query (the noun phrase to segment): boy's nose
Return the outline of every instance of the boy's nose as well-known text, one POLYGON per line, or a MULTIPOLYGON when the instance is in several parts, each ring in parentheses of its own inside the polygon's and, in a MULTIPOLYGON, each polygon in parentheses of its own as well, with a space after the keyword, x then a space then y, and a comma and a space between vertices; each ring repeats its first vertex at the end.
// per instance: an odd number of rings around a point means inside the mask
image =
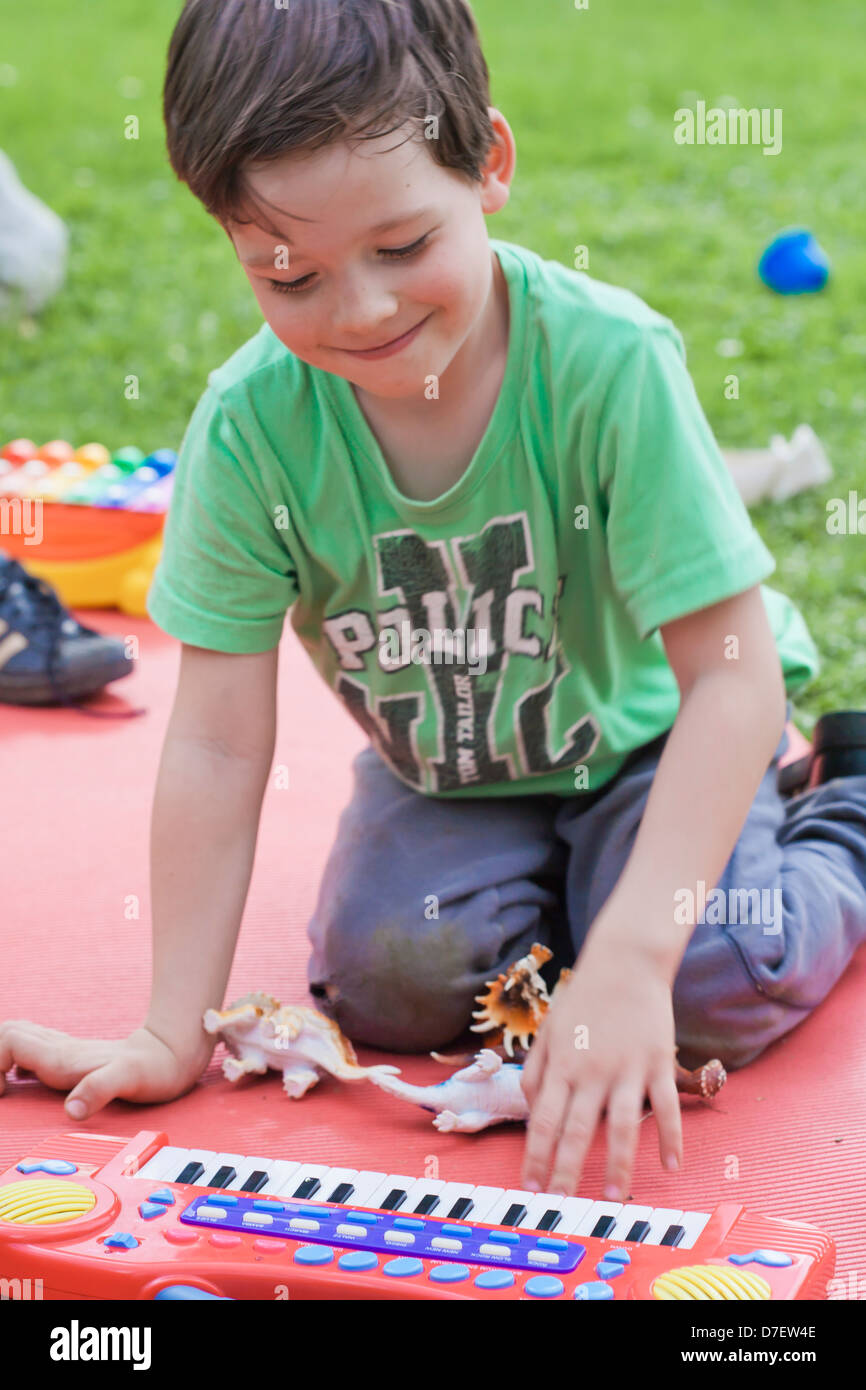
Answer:
POLYGON ((335 309, 331 317, 331 336, 333 345, 348 349, 365 350, 388 342, 401 333, 399 304, 394 295, 370 284, 360 286, 356 283, 350 292, 337 292, 335 309))

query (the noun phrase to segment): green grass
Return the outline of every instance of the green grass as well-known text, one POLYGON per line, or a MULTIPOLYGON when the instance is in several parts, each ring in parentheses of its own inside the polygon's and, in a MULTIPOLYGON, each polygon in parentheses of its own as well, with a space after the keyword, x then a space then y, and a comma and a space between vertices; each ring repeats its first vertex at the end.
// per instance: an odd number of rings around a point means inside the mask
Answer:
MULTIPOLYGON (((806 419, 825 441, 837 475, 830 485, 752 514, 779 567, 770 582, 798 602, 821 649, 825 670, 801 698, 798 714, 805 726, 823 709, 862 704, 866 672, 866 536, 828 537, 825 503, 859 486, 864 497, 866 194, 862 172, 862 0, 726 0, 592 0, 583 12, 569 0, 475 0, 492 79, 492 96, 516 132, 518 167, 509 206, 489 223, 490 233, 571 265, 576 244, 589 247, 591 275, 632 289, 679 324, 703 405, 722 445, 757 446, 806 419), (699 99, 783 109, 783 150, 770 158, 757 147, 677 146, 672 139, 673 111, 699 99), (759 283, 754 269, 762 247, 777 230, 797 222, 812 227, 833 260, 832 281, 820 296, 776 298, 759 283), (739 400, 724 399, 724 377, 739 375, 739 400), (737 357, 719 355, 723 339, 742 345, 737 357)), ((208 373, 259 327, 260 314, 225 236, 174 178, 165 158, 160 101, 164 54, 180 0, 93 0, 75 7, 31 0, 4 13, 0 73, 0 131, 24 182, 66 219, 73 240, 67 285, 37 321, 0 324, 0 436, 101 438, 110 446, 177 444, 208 373), (122 122, 131 113, 140 117, 140 140, 125 140, 122 122), (139 400, 123 395, 127 374, 140 377, 139 400)))

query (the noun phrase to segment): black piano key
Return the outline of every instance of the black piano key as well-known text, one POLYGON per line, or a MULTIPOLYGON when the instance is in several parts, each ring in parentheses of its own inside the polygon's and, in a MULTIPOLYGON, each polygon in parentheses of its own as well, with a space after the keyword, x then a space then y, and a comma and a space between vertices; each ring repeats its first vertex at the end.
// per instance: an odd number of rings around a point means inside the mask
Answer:
POLYGON ((454 1219, 459 1220, 467 1218, 472 1209, 474 1204, 469 1197, 460 1197, 454 1204, 448 1213, 448 1219, 454 1219))
POLYGON ((641 1242, 646 1238, 650 1228, 650 1223, 645 1220, 639 1220, 633 1224, 625 1237, 626 1241, 641 1242))
POLYGON ((236 1169, 229 1165, 222 1165, 216 1172, 206 1185, 215 1188, 226 1188, 234 1179, 237 1175, 236 1169))
POLYGON ((302 1181, 298 1187, 292 1195, 295 1198, 305 1200, 312 1197, 320 1188, 320 1180, 314 1176, 311 1176, 302 1181))
POLYGON ((502 1226, 515 1227, 521 1224, 527 1214, 527 1207, 519 1203, 514 1203, 508 1209, 499 1223, 502 1226))
POLYGON ((548 1209, 542 1217, 538 1225, 537 1229, 545 1231, 553 1230, 560 1223, 563 1214, 557 1209, 548 1209))
POLYGON ((239 1190, 245 1192, 259 1192, 267 1184, 269 1177, 268 1173, 262 1170, 253 1170, 242 1184, 239 1190))
POLYGON ((407 1191, 403 1189, 392 1189, 381 1204, 380 1209, 390 1211, 398 1210, 402 1206, 406 1199, 407 1195, 407 1191))
POLYGON ((354 1191, 354 1185, 348 1182, 341 1182, 325 1200, 332 1203, 346 1203, 354 1191))
POLYGON ((669 1227, 662 1238, 660 1246, 676 1247, 680 1243, 685 1233, 685 1229, 682 1225, 674 1224, 669 1227))
POLYGON ((438 1205, 440 1200, 438 1195, 430 1193, 424 1196, 414 1210, 416 1214, 426 1215, 431 1213, 438 1205))
POLYGON ((603 1238, 607 1237, 616 1224, 616 1217, 612 1215, 601 1216, 590 1234, 594 1237, 598 1237, 603 1238))
POLYGON ((197 1182, 204 1172, 204 1165, 197 1161, 189 1161, 173 1181, 192 1184, 197 1182))

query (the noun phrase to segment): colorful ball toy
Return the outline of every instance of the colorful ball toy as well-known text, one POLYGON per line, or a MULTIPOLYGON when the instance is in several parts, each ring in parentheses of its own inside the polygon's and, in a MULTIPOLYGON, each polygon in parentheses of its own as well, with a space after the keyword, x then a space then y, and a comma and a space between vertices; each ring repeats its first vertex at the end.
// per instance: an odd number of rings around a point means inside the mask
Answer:
POLYGON ((0 451, 0 548, 18 558, 32 574, 50 581, 67 607, 115 607, 134 615, 145 615, 147 592, 161 551, 163 527, 171 496, 177 454, 172 449, 158 449, 147 456, 135 446, 127 445, 111 453, 103 444, 93 441, 76 449, 66 440, 52 440, 38 447, 33 440, 22 438, 10 441, 0 451))

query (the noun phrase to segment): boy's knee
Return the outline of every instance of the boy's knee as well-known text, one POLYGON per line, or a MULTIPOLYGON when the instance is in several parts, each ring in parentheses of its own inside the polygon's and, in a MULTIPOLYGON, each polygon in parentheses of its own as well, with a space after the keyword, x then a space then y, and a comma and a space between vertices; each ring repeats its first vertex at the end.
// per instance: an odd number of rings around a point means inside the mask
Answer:
POLYGON ((414 1052, 442 1048, 459 1036, 470 1022, 478 980, 472 968, 473 947, 468 917, 434 921, 402 919, 385 913, 366 930, 350 910, 330 921, 309 983, 319 1009, 334 1019, 352 1041, 394 1051, 414 1052))

